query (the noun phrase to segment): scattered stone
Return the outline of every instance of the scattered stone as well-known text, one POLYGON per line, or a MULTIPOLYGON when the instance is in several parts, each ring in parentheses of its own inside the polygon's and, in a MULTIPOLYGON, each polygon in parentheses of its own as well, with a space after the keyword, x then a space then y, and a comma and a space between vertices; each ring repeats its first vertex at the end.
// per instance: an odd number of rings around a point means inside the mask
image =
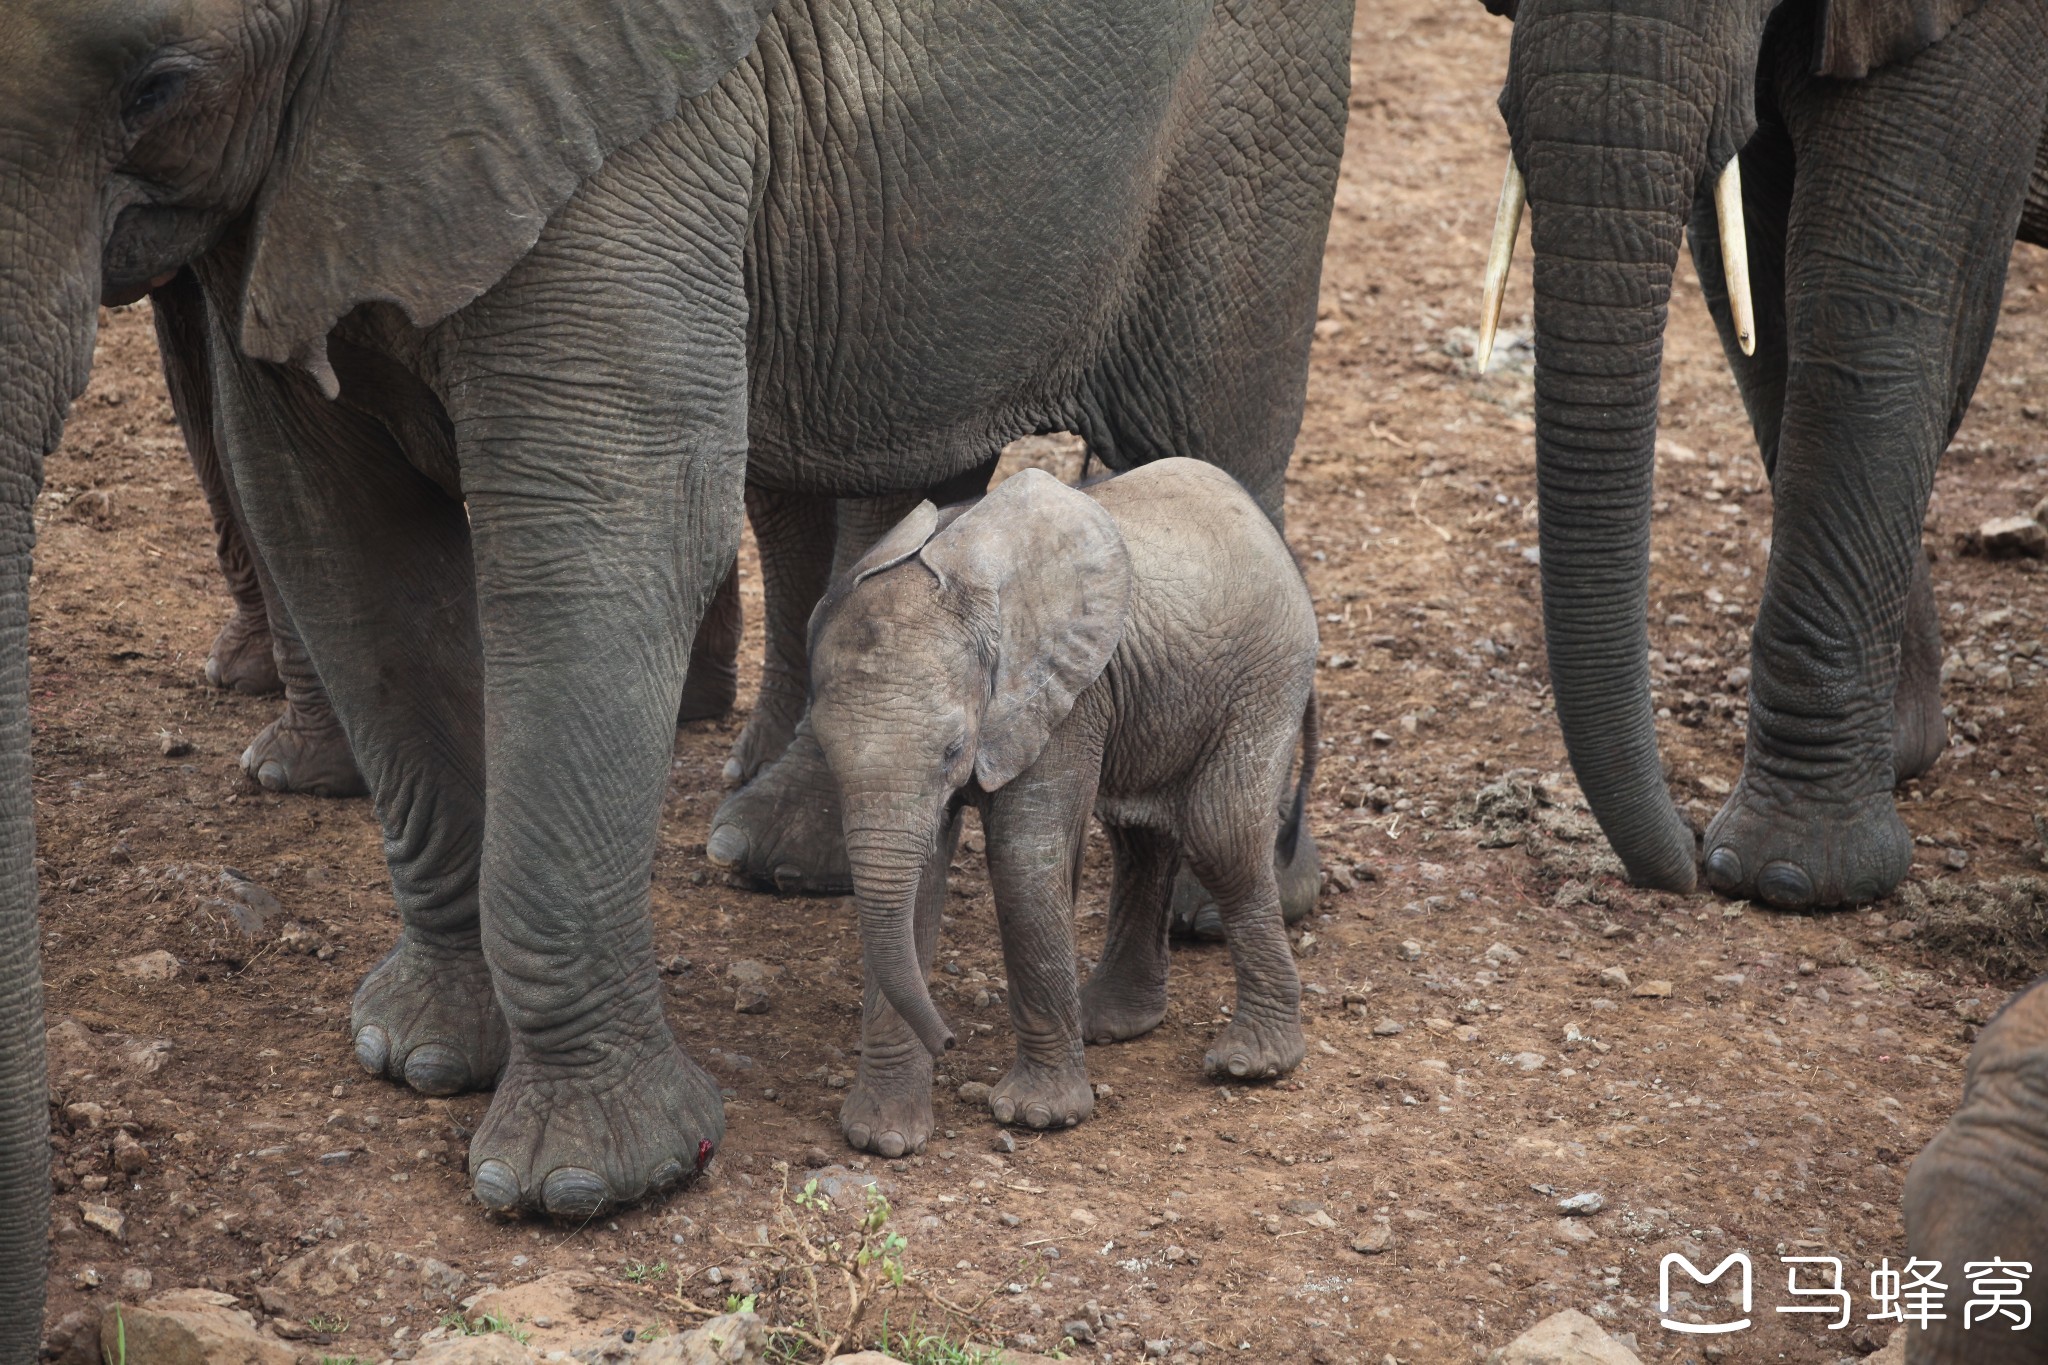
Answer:
POLYGON ((1496 942, 1485 949, 1484 958, 1487 963, 1495 967, 1511 965, 1522 961, 1522 953, 1503 943, 1496 942))
POLYGON ((99 1230, 118 1241, 123 1239, 125 1234, 125 1216, 121 1211, 108 1204, 88 1202, 80 1204, 81 1221, 87 1225, 99 1230))
POLYGON ((416 1365, 532 1365, 536 1358, 527 1347, 506 1334, 490 1333, 472 1337, 459 1337, 429 1345, 413 1358, 416 1365))
POLYGON ((2004 558, 2022 556, 2037 558, 2048 557, 2048 529, 2028 515, 1988 519, 1979 526, 1973 536, 1965 535, 1963 548, 1976 550, 1990 558, 2004 558))
POLYGON ((1524 1073, 1541 1070, 1547 1060, 1544 1054, 1532 1051, 1523 1051, 1515 1054, 1510 1058, 1511 1064, 1524 1073))
POLYGON ((159 949, 134 956, 120 962, 116 968, 121 974, 142 982, 164 982, 172 980, 180 973, 180 963, 169 951, 159 949))
POLYGON ((970 1081, 958 1086, 957 1094, 964 1103, 971 1105, 986 1105, 991 1097, 991 1088, 986 1082, 970 1081))
POLYGON ((147 1147, 124 1130, 117 1130, 112 1143, 112 1156, 115 1167, 125 1174, 132 1175, 146 1168, 150 1160, 147 1147))
POLYGON ((1417 961, 1423 956, 1423 947, 1417 940, 1409 939, 1401 942, 1397 950, 1398 956, 1405 961, 1417 961))
POLYGON ((1673 984, 1670 980, 1652 979, 1635 986, 1630 992, 1631 996, 1637 998, 1667 998, 1672 994, 1673 984))
POLYGON ((74 1129, 96 1129, 105 1123, 105 1112, 104 1107, 94 1102, 83 1101, 67 1104, 62 1111, 65 1119, 74 1129))
POLYGON ((1942 855, 1942 864, 1946 869, 1954 871, 1961 871, 1968 867, 1969 855, 1966 850, 1959 848, 1950 848, 1945 850, 1942 855))
POLYGON ((419 1260, 415 1270, 418 1280, 429 1296, 454 1300, 468 1282, 468 1276, 435 1258, 427 1257, 419 1260))
POLYGON ((97 1314, 86 1310, 76 1310, 66 1315, 49 1330, 46 1346, 46 1358, 54 1365, 103 1365, 104 1358, 99 1341, 99 1319, 97 1314))
POLYGON ((1566 1309, 1541 1321, 1519 1336, 1500 1352, 1497 1358, 1499 1365, 1642 1365, 1640 1357, 1608 1336, 1594 1319, 1574 1309, 1566 1309))
POLYGON ((1070 1211, 1069 1216, 1070 1220, 1085 1227, 1095 1226, 1098 1220, 1095 1215, 1085 1208, 1076 1207, 1070 1211))
POLYGON ((1390 1225, 1386 1223, 1376 1223, 1357 1235, 1350 1244, 1353 1251, 1365 1255, 1374 1255, 1383 1253, 1390 1249, 1393 1244, 1393 1236, 1390 1225))
POLYGON ((1604 1197, 1596 1192, 1582 1192, 1559 1201, 1559 1209, 1568 1216, 1585 1217, 1599 1213, 1604 1207, 1604 1197))
POLYGON ((754 960, 740 960, 729 964, 726 975, 735 987, 735 1013, 755 1015, 768 1013, 772 1006, 771 987, 777 973, 765 964, 754 960))
POLYGON ((159 748, 163 756, 173 758, 191 756, 195 751, 195 746, 185 736, 162 730, 159 734, 159 748))
POLYGON ((1404 1030, 1404 1025, 1396 1019, 1386 1018, 1376 1023, 1371 1030, 1372 1035, 1376 1037, 1392 1037, 1401 1034, 1404 1030))
POLYGON ((713 1318, 693 1330, 658 1339, 633 1357, 638 1365, 761 1365, 766 1361, 769 1342, 767 1325, 754 1313, 734 1313, 713 1318))
POLYGON ((121 1272, 119 1283, 120 1291, 126 1296, 141 1296, 149 1293, 154 1285, 153 1272, 145 1267, 132 1267, 121 1272))
POLYGON ((1627 991, 1631 986, 1631 980, 1626 970, 1618 965, 1603 969, 1599 974, 1598 983, 1604 990, 1627 991))
POLYGON ((299 1353, 285 1343, 258 1333, 253 1316, 239 1308, 232 1295, 197 1289, 182 1289, 160 1295, 139 1306, 107 1305, 99 1319, 99 1337, 104 1344, 124 1340, 127 1361, 162 1365, 294 1365, 299 1353))
POLYGON ((171 1043, 167 1040, 130 1040, 120 1048, 120 1060, 129 1069, 144 1075, 152 1075, 161 1070, 169 1059, 172 1049, 171 1043))
POLYGON ((1017 1144, 1014 1137, 1006 1128, 998 1131, 992 1145, 995 1151, 1005 1154, 1014 1154, 1017 1150, 1017 1144))
POLYGON ((1077 1344, 1083 1345, 1092 1344, 1096 1339, 1095 1329, 1086 1320, 1077 1318, 1066 1322, 1061 1329, 1063 1336, 1071 1339, 1077 1344))
POLYGON ((1598 1235, 1590 1224, 1574 1217, 1565 1217, 1557 1220, 1555 1230, 1558 1237, 1562 1240, 1578 1244, 1584 1244, 1596 1240, 1598 1235))
POLYGON ((1811 960, 1801 960, 1797 966, 1798 975, 1805 977, 1814 976, 1817 972, 1817 964, 1811 960))

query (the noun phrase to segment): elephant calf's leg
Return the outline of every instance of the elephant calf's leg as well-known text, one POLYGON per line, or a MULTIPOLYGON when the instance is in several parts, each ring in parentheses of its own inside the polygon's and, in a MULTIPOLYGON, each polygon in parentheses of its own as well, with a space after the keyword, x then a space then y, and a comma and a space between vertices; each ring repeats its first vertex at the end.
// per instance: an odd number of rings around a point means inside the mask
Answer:
POLYGON ((1236 977, 1237 999, 1231 1022, 1217 1037, 1204 1058, 1205 1070, 1218 1078, 1259 1079, 1278 1077, 1298 1066, 1306 1052, 1300 1017, 1300 985, 1284 926, 1272 856, 1273 837, 1270 825, 1241 823, 1231 816, 1232 806, 1242 804, 1240 783, 1225 783, 1205 804, 1213 816, 1198 811, 1185 834, 1186 857, 1200 880, 1215 898, 1223 918, 1236 977))
POLYGON ((793 494, 749 486, 744 497, 761 565, 764 649, 762 675, 753 708, 725 766, 724 779, 731 784, 747 783, 785 752, 804 713, 808 687, 808 620, 832 576, 835 500, 825 496, 793 494))
POLYGON ((1169 962, 1166 915, 1180 859, 1172 836, 1149 828, 1111 826, 1108 832, 1114 855, 1114 875, 1107 932, 1102 955, 1081 991, 1082 1033, 1087 1042, 1101 1044, 1133 1039, 1154 1029, 1166 1015, 1169 962))
MULTIPOLYGON (((851 1146, 889 1158, 922 1151, 934 1127, 932 1103, 933 1069, 929 1050, 884 998, 873 971, 864 971, 861 1055, 857 1080, 841 1107, 841 1129, 851 1146)), ((919 890, 913 930, 919 973, 930 975, 941 923, 948 865, 958 842, 962 820, 956 811, 925 869, 919 890)))
POLYGON ((282 679, 286 697, 285 711, 256 735, 240 757, 243 771, 267 790, 339 798, 368 795, 368 787, 356 763, 350 743, 301 639, 280 604, 270 611, 276 675, 282 679))

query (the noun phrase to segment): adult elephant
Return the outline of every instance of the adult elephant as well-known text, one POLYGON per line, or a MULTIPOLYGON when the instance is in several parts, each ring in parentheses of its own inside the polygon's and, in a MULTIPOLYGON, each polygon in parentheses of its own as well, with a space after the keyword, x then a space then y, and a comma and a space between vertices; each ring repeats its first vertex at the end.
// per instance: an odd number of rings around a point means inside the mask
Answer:
POLYGON ((8 534, 0 633, 6 1061, 0 1312, 11 1345, 31 1334, 43 1199, 24 638, 31 508, 41 463, 89 369, 96 303, 155 290, 188 372, 209 398, 229 492, 332 698, 379 811, 404 931, 356 993, 352 1027, 364 1063, 433 1094, 497 1084, 469 1155, 474 1189, 485 1205, 583 1216, 688 1176, 723 1133, 720 1094, 669 1033, 649 949, 650 868, 690 639, 736 547, 744 481, 788 497, 868 497, 944 485, 1029 430, 1075 429, 1110 468, 1186 453, 1229 467, 1273 515, 1302 406, 1322 244, 1342 145, 1350 6, 1311 0, 1197 7, 1160 0, 791 0, 581 0, 481 7, 456 0, 14 0, 0 26, 0 493, 8 534))
POLYGON ((1516 20, 1502 106, 1513 155, 1495 263, 1503 267, 1524 185, 1535 253, 1536 438, 1544 615, 1556 705, 1573 765, 1595 814, 1635 882, 1681 892, 1696 885, 1696 841, 1664 785, 1653 722, 1645 620, 1661 342, 1681 233, 1687 236, 1772 480, 1775 513, 1769 564, 1754 639, 1744 773, 1705 836, 1705 873, 1715 890, 1787 908, 1836 905, 1881 896, 1906 873, 1912 847, 1890 789, 1932 763, 1945 741, 1937 686, 1941 645, 1920 531, 1937 459, 1961 420, 1993 336, 2006 270, 2048 108, 2048 6, 2037 0, 1485 0, 1516 20))

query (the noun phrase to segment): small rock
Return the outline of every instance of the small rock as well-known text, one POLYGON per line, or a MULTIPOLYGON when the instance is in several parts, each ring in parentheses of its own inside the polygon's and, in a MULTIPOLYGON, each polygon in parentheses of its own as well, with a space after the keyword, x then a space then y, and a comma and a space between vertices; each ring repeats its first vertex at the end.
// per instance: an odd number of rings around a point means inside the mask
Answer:
POLYGON ((1374 1255, 1382 1253, 1390 1249, 1393 1243, 1393 1235, 1389 1224, 1377 1223, 1363 1231, 1352 1240, 1351 1249, 1355 1252, 1366 1255, 1374 1255))
POLYGON ((713 1318, 695 1329, 659 1339, 633 1357, 637 1365, 755 1365, 766 1360, 769 1343, 768 1330, 763 1320, 753 1313, 736 1313, 713 1318))
POLYGON ((47 1358, 55 1365, 103 1365, 104 1358, 100 1347, 98 1314, 87 1310, 76 1310, 66 1315, 49 1330, 47 1341, 47 1358))
POLYGON ((991 1088, 986 1082, 970 1081, 959 1086, 957 1092, 959 1098, 965 1103, 971 1105, 984 1105, 990 1100, 991 1088))
POLYGON ((427 1257, 419 1260, 415 1273, 420 1283, 429 1296, 453 1300, 467 1284, 468 1276, 435 1258, 427 1257))
POLYGON ((734 1009, 736 1013, 748 1015, 759 1015, 768 1013, 772 1007, 772 1000, 769 993, 763 988, 751 986, 741 986, 735 990, 734 1009))
POLYGON ((1014 1154, 1017 1150, 1017 1146, 1014 1136, 1005 1128, 997 1132, 992 1144, 994 1151, 1006 1154, 1014 1154))
POLYGON ((1585 1217, 1599 1213, 1604 1207, 1604 1197, 1596 1192, 1582 1192, 1560 1200, 1558 1207, 1566 1216, 1585 1217))
POLYGON ((455 1338, 429 1345, 413 1358, 415 1365, 532 1365, 536 1358, 525 1346, 507 1335, 490 1333, 480 1336, 455 1338))
POLYGON ((1630 995, 1636 998, 1665 998, 1671 996, 1674 984, 1668 980, 1652 979, 1643 982, 1632 989, 1630 995))
POLYGON ((1484 955, 1485 961, 1495 967, 1515 964, 1521 961, 1522 953, 1503 943, 1496 942, 1486 949, 1484 955))
POLYGON ((126 1174, 132 1175, 146 1168, 150 1160, 147 1148, 135 1138, 124 1130, 116 1131, 112 1144, 112 1157, 116 1168, 126 1174))
POLYGON ((1095 1215, 1085 1208, 1076 1207, 1069 1212, 1069 1220, 1086 1227, 1093 1227, 1098 1221, 1095 1215))
POLYGON ((181 734, 174 734, 168 731, 159 733, 159 748, 163 756, 175 758, 189 756, 195 752, 195 746, 181 734))
POLYGON ((1619 966, 1611 966, 1599 972, 1598 983, 1603 989, 1626 991, 1630 989, 1631 980, 1625 969, 1619 966))
POLYGON ((1403 961, 1417 961, 1423 956, 1423 947, 1417 940, 1409 939, 1401 942, 1398 947, 1397 954, 1403 961))
POLYGON ((1987 556, 1995 558, 2021 556, 2037 558, 2048 557, 2048 529, 2031 517, 2019 516, 1990 519, 1982 523, 1977 530, 1973 543, 1987 556))
POLYGON ((125 1342, 126 1359, 136 1365, 221 1365, 293 1365, 299 1353, 283 1342, 259 1334, 251 1314, 239 1309, 232 1295, 187 1288, 160 1295, 139 1306, 108 1305, 100 1316, 100 1338, 103 1343, 125 1342))
POLYGON ((87 1202, 80 1205, 81 1221, 117 1240, 123 1239, 125 1232, 125 1216, 121 1211, 108 1204, 87 1202))
POLYGON ((132 1267, 121 1272, 119 1287, 123 1295, 137 1297, 148 1294, 153 1287, 154 1279, 153 1272, 145 1267, 132 1267))
POLYGON ((121 961, 116 967, 120 973, 133 979, 146 982, 163 982, 172 980, 179 974, 180 966, 178 961, 170 952, 159 949, 134 956, 121 961))
POLYGON ((1085 1320, 1076 1318, 1063 1324, 1061 1331, 1064 1336, 1081 1345, 1092 1344, 1096 1339, 1095 1329, 1085 1320))
POLYGON ((1556 1235, 1563 1240, 1578 1244, 1583 1244, 1596 1240, 1598 1236, 1590 1224, 1574 1217, 1566 1217, 1556 1220, 1556 1235))
POLYGON ((1392 1037, 1401 1034, 1404 1030, 1404 1025, 1400 1022, 1390 1018, 1380 1020, 1374 1025, 1371 1031, 1372 1035, 1378 1037, 1392 1037))
POLYGON ((95 1102, 82 1101, 68 1104, 63 1108, 63 1114, 67 1122, 75 1129, 92 1129, 100 1127, 105 1121, 105 1109, 95 1102))
POLYGON ((1640 1357, 1608 1336, 1594 1319, 1576 1310, 1566 1309, 1541 1321, 1519 1336, 1499 1353, 1500 1365, 1642 1365, 1640 1357))
POLYGON ((1544 1054, 1532 1051, 1523 1051, 1515 1054, 1510 1058, 1510 1063, 1522 1072, 1534 1072, 1542 1069, 1547 1059, 1544 1054))
POLYGON ((1797 966, 1798 975, 1805 977, 1814 976, 1817 972, 1817 964, 1810 960, 1801 960, 1797 966))

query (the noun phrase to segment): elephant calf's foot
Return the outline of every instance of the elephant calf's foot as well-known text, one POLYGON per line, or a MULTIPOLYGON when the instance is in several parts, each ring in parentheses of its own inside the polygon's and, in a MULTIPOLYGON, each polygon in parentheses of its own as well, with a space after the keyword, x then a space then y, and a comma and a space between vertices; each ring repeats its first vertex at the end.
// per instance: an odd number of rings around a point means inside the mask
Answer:
POLYGON ((283 691, 283 685, 275 664, 272 637, 266 616, 259 610, 251 610, 239 607, 218 632, 204 666, 204 674, 209 685, 215 688, 250 695, 267 695, 283 691))
POLYGON ((1084 1067, 1079 1062, 1060 1068, 1047 1068, 1019 1056, 1006 1076, 994 1087, 989 1100, 990 1111, 999 1122, 1042 1130, 1073 1127, 1092 1115, 1095 1098, 1084 1067))
POLYGON ((914 1039, 899 1057, 879 1053, 873 1056, 864 1048, 857 1080, 842 1105, 840 1123, 847 1142, 856 1149, 893 1159, 923 1150, 934 1128, 932 1097, 933 1076, 930 1055, 914 1039))
POLYGON ((1137 983, 1126 976, 1108 980, 1091 977, 1083 986, 1081 992, 1082 1037, 1090 1044, 1105 1044, 1135 1039, 1155 1029, 1164 1018, 1168 1006, 1164 981, 1137 983))
POLYGON ((706 852, 713 865, 783 893, 846 894, 852 891, 851 873, 845 850, 838 790, 821 750, 807 728, 801 728, 785 754, 747 786, 727 797, 714 815, 706 852))
MULTIPOLYGON (((1299 834, 1292 857, 1282 857, 1276 852, 1275 867, 1280 893, 1283 922, 1290 927, 1304 920, 1314 908, 1321 888, 1319 855, 1313 838, 1305 828, 1299 834)), ((1173 938, 1223 942, 1227 937, 1218 904, 1184 864, 1175 878, 1168 925, 1173 938)))
POLYGON ((267 790, 339 798, 367 795, 367 787, 355 763, 347 738, 333 712, 323 705, 304 708, 289 702, 283 715, 259 732, 240 758, 243 771, 267 790))
POLYGON ((600 1054, 606 1060, 565 1066, 522 1055, 509 1064, 490 1107, 471 1144, 469 1167, 475 1197, 494 1213, 537 1212, 568 1220, 586 1220, 615 1205, 630 1203, 683 1183, 705 1168, 724 1135, 723 1107, 718 1085, 689 1059, 663 1028, 658 1041, 636 1050, 624 1046, 600 1054))
POLYGON ((358 1062, 373 1073, 435 1096, 491 1088, 505 1064, 508 1052, 508 1031, 493 993, 489 971, 478 944, 440 947, 408 935, 362 979, 352 1003, 351 1023, 358 1062))
POLYGON ((1888 893, 1904 877, 1911 864, 1912 842, 1887 790, 1851 803, 1812 804, 1792 810, 1765 798, 1745 778, 1710 825, 1705 838, 1705 875, 1712 888, 1725 896, 1752 899, 1777 909, 1802 910, 1867 902, 1888 893))
POLYGON ((1305 1057, 1305 1041, 1298 1015, 1272 1018, 1260 1017, 1240 1009, 1231 1023, 1217 1037, 1203 1059, 1206 1073, 1219 1079, 1255 1080, 1276 1078, 1292 1071, 1305 1057))
POLYGON ((1922 775, 1932 768, 1947 744, 1947 729, 1939 689, 1938 674, 1931 678, 1915 678, 1902 673, 1894 700, 1895 722, 1893 749, 1894 780, 1899 783, 1922 775))

